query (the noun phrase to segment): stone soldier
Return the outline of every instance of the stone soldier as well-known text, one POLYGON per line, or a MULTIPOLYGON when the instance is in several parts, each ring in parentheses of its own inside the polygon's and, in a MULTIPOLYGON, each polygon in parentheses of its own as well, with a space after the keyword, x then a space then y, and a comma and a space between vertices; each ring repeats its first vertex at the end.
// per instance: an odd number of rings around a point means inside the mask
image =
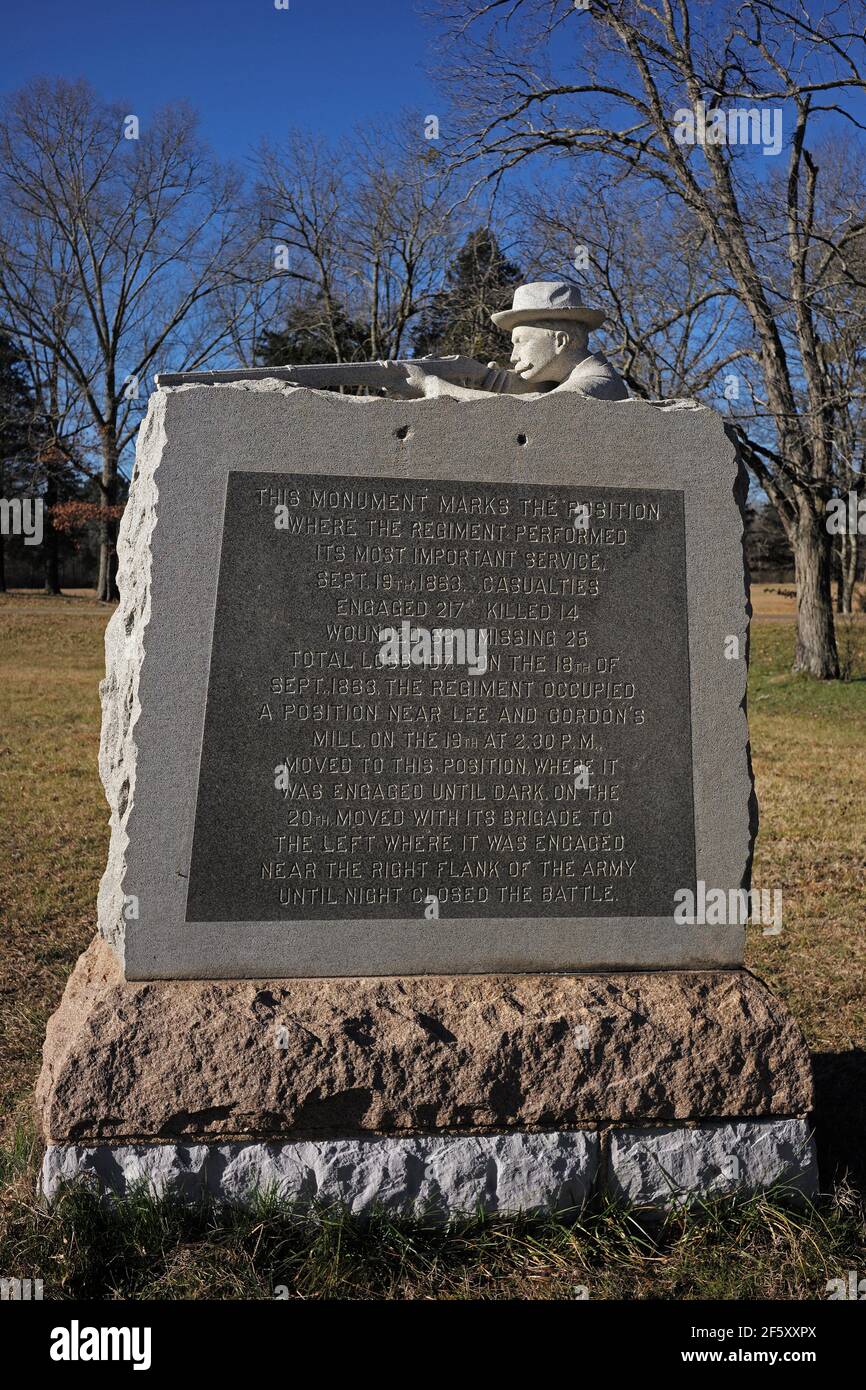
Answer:
MULTIPOLYGON (((603 354, 590 352, 587 335, 604 321, 604 313, 581 304, 579 288, 565 281, 538 281, 516 288, 511 308, 492 314, 493 323, 512 334, 511 370, 461 355, 380 361, 293 365, 200 373, 200 381, 213 383, 275 379, 311 389, 337 389, 347 386, 364 386, 373 394, 399 399, 450 397, 457 399, 487 399, 496 394, 532 397, 563 392, 610 400, 624 400, 629 397, 625 384, 603 354)), ((164 388, 184 384, 185 374, 159 374, 157 385, 164 388)))
POLYGON ((460 386, 425 367, 423 358, 406 363, 409 385, 426 397, 481 398, 492 390, 506 394, 531 395, 568 392, 610 400, 627 399, 627 387, 603 354, 588 350, 588 333, 604 321, 604 313, 581 304, 578 288, 564 281, 539 281, 516 287, 511 308, 491 315, 494 324, 512 334, 511 370, 495 374, 490 385, 472 387, 460 386))

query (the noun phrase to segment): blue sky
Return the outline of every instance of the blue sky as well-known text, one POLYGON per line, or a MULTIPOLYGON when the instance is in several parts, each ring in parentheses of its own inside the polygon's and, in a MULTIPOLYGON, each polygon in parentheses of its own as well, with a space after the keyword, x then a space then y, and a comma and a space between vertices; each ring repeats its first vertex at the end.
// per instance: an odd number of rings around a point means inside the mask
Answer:
POLYGON ((277 10, 272 0, 36 0, 6 1, 0 52, 0 90, 7 93, 35 75, 86 77, 106 99, 117 99, 142 118, 163 103, 183 97, 201 114, 203 134, 221 155, 239 159, 265 135, 276 139, 290 127, 310 128, 335 137, 361 123, 411 107, 425 114, 441 110, 425 71, 432 31, 422 20, 416 0, 289 0, 289 10, 277 10))

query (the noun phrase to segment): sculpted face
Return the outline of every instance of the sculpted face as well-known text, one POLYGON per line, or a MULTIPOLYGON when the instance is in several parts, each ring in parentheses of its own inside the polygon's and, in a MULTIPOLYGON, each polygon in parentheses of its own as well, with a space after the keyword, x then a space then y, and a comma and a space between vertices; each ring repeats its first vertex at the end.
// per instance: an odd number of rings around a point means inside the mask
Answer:
POLYGON ((552 323, 521 325, 512 330, 511 368, 527 382, 562 382, 586 353, 586 332, 581 325, 552 323))

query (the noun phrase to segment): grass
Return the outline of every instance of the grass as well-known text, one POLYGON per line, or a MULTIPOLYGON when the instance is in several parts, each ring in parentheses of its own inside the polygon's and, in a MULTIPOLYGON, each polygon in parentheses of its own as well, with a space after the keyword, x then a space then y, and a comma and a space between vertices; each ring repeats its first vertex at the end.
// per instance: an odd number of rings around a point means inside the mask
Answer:
POLYGON ((0 1114, 7 1115, 35 1081, 46 1020, 56 1006, 74 961, 93 932, 96 891, 106 856, 108 811, 98 778, 99 705, 98 684, 104 672, 102 641, 106 609, 92 600, 0 597, 0 982, 0 1114))
MULTIPOLYGON (((766 939, 758 926, 748 928, 747 964, 787 1002, 813 1050, 817 1090, 816 1123, 821 1171, 828 1180, 848 1173, 866 1193, 866 842, 866 678, 822 684, 790 673, 794 636, 788 624, 755 623, 749 695, 750 727, 761 820, 753 875, 754 885, 783 890, 783 933, 766 939)), ((866 628, 862 619, 854 627, 858 667, 865 670, 866 628)))
POLYGON ((866 1075, 864 973, 866 953, 866 622, 851 621, 852 681, 822 685, 790 674, 794 637, 790 615, 776 610, 753 626, 749 719, 762 820, 754 871, 755 887, 782 888, 784 930, 778 938, 749 927, 746 962, 786 1000, 813 1048, 818 1089, 816 1120, 824 1199, 797 1211, 782 1193, 702 1204, 655 1227, 625 1209, 594 1208, 573 1225, 561 1222, 474 1221, 445 1231, 378 1220, 367 1230, 333 1214, 311 1223, 266 1200, 248 1213, 138 1199, 119 1209, 104 1208, 84 1192, 70 1193, 46 1213, 33 1197, 38 1148, 27 1113, 45 1028, 76 958, 93 931, 95 896, 107 849, 107 812, 96 770, 105 609, 86 597, 0 596, 0 976, 2 983, 0 1066, 5 1142, 0 1158, 0 1274, 43 1277, 48 1297, 269 1298, 280 1283, 302 1298, 574 1297, 575 1286, 587 1286, 592 1298, 821 1298, 827 1280, 866 1266, 861 1194, 866 1191, 866 1075))
POLYGON ((249 1209, 192 1206, 170 1199, 155 1200, 142 1190, 116 1205, 102 1204, 81 1188, 67 1188, 50 1212, 40 1207, 33 1198, 33 1142, 20 1134, 18 1144, 8 1146, 0 1177, 4 1196, 3 1269, 6 1276, 43 1277, 46 1298, 176 1300, 196 1298, 237 1299, 579 1299, 825 1299, 827 1283, 863 1266, 863 1225, 857 1197, 844 1187, 822 1203, 793 1207, 782 1190, 748 1198, 697 1202, 692 1209, 651 1224, 627 1208, 595 1205, 572 1220, 463 1220, 443 1228, 418 1222, 397 1222, 379 1214, 363 1226, 340 1212, 323 1210, 303 1218, 264 1193, 249 1209))

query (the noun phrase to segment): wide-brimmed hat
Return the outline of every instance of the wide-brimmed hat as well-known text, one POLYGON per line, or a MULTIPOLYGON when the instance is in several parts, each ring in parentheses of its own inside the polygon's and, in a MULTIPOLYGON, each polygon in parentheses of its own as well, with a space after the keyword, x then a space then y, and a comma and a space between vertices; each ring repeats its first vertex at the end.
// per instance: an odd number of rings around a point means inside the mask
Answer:
POLYGON ((491 314, 492 322, 507 332, 518 326, 548 320, 571 320, 585 323, 591 328, 597 328, 604 322, 605 314, 600 310, 589 308, 581 303, 579 287, 563 281, 544 281, 525 284, 517 287, 514 292, 512 308, 491 314))

